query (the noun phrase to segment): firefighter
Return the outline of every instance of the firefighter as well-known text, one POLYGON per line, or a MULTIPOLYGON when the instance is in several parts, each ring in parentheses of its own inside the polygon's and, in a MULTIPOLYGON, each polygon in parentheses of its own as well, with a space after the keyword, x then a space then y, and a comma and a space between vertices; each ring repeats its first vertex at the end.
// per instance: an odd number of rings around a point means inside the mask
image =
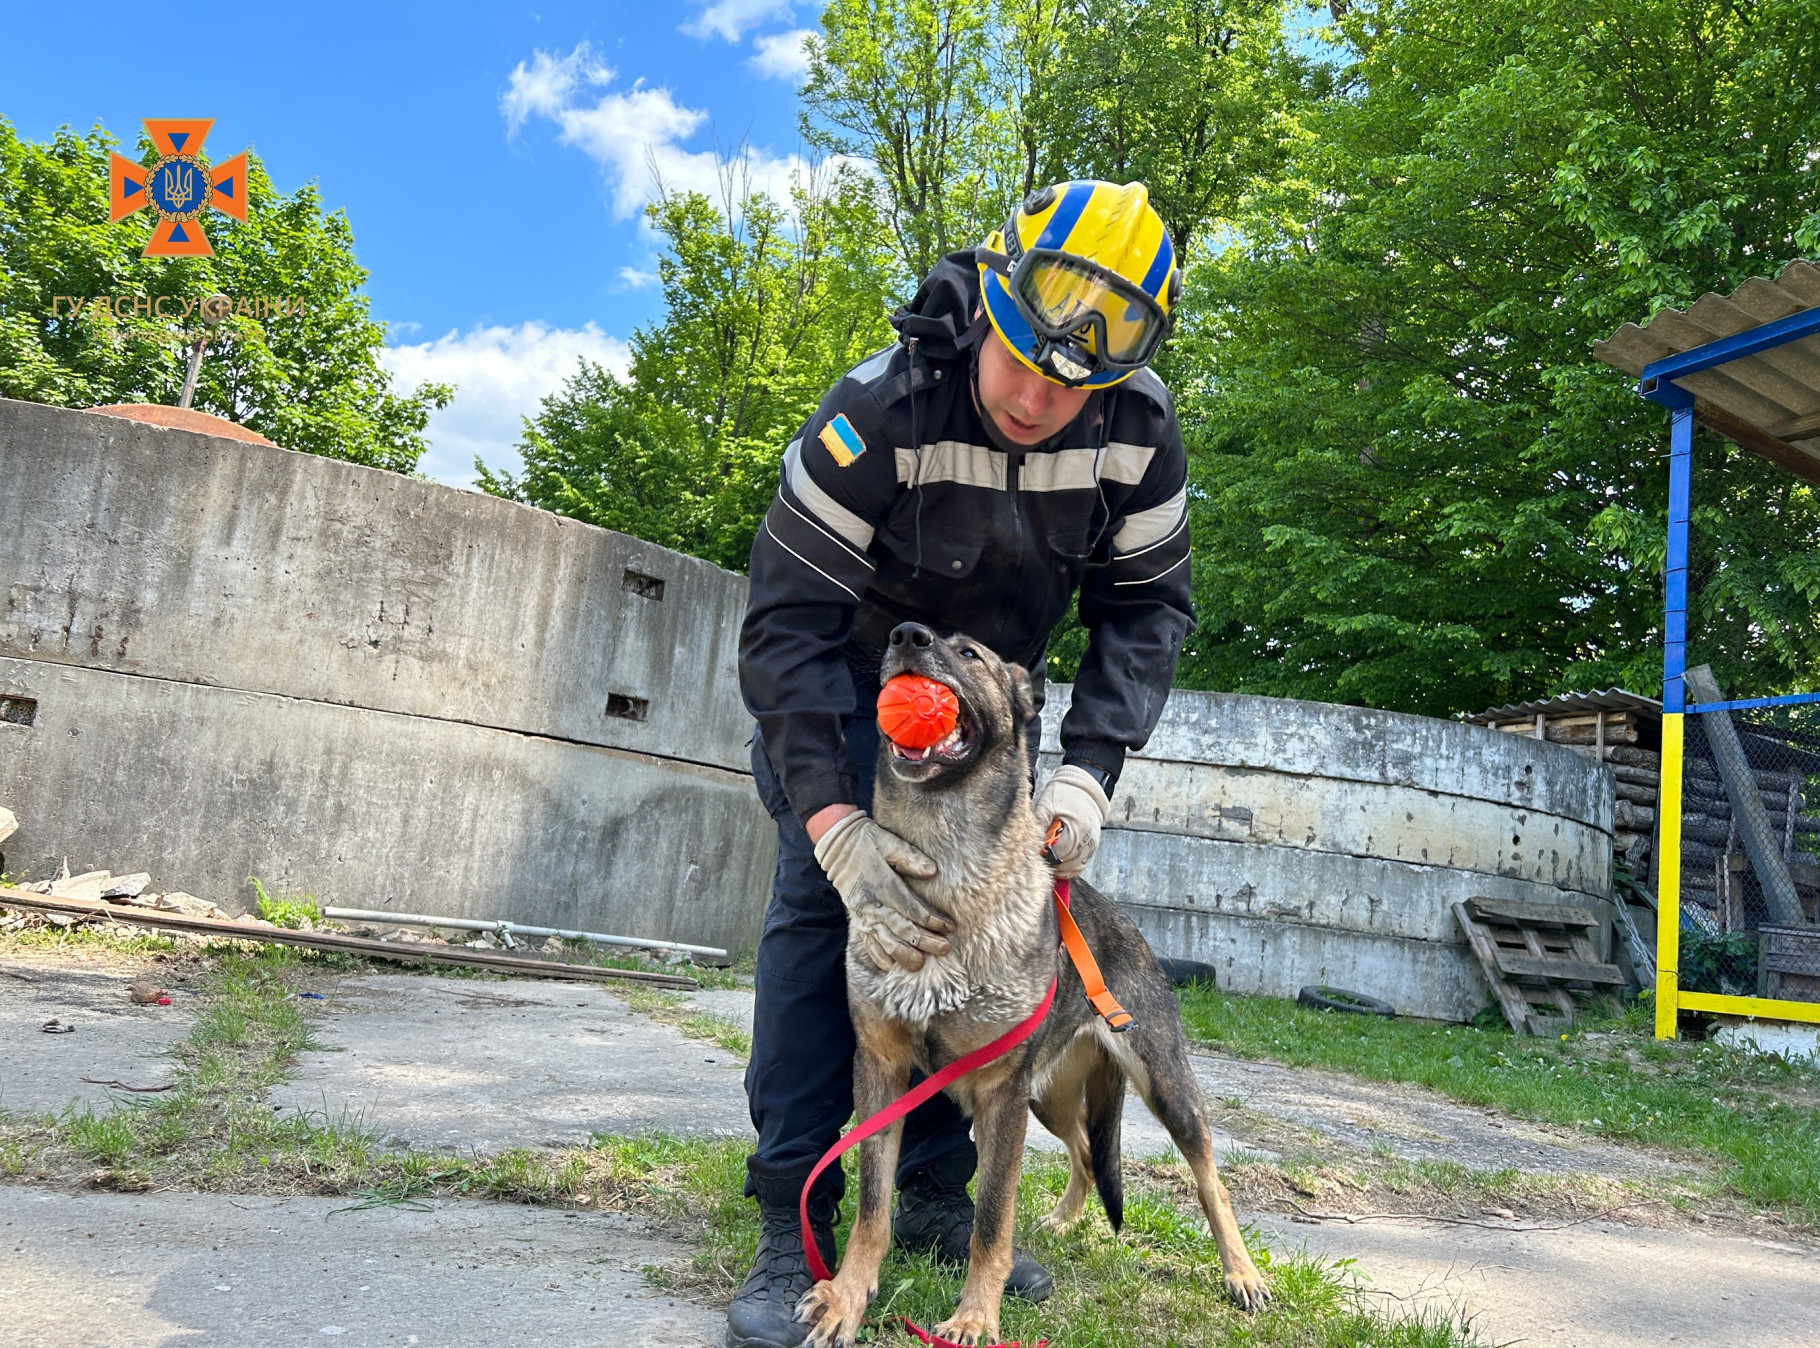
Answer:
MULTIPOLYGON (((760 1204, 763 1232, 751 1273, 729 1307, 729 1348, 794 1348, 808 1333, 793 1311, 811 1282, 798 1229, 798 1198, 808 1173, 851 1116, 853 1041, 843 964, 850 933, 861 949, 912 968, 947 949, 952 924, 904 883, 926 860, 866 816, 879 741, 874 710, 887 635, 905 620, 968 634, 1032 671, 1040 705, 1049 636, 1075 601, 1088 638, 1060 735, 1062 760, 1034 796, 1040 823, 1061 822, 1057 873, 1077 876, 1093 856, 1126 753, 1143 745, 1158 721, 1191 620, 1184 453, 1169 392, 1147 367, 1167 334, 1181 287, 1180 261, 1143 185, 1073 180, 1031 194, 981 248, 945 256, 891 321, 899 339, 843 376, 785 451, 778 490, 752 546, 750 598, 739 645, 742 695, 758 726, 751 757, 757 789, 778 827, 778 864, 757 955, 756 1015, 746 1085, 758 1141, 745 1189, 760 1204)), ((965 1264, 974 1216, 966 1187, 977 1162, 967 1119, 946 1096, 936 1096, 904 1121, 894 1231, 899 1245, 965 1264)), ((841 1169, 831 1168, 810 1201, 816 1240, 832 1263, 841 1169)), ((1042 1266, 1020 1250, 1006 1288, 1039 1301, 1053 1286, 1042 1266)))

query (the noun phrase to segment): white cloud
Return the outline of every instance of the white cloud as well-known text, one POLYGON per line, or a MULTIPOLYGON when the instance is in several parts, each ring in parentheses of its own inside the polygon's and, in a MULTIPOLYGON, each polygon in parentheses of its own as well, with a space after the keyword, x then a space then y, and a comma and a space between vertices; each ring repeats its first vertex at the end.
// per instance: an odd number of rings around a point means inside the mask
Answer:
POLYGON ((610 89, 616 73, 597 60, 586 42, 564 57, 538 51, 529 64, 521 62, 512 72, 500 105, 510 133, 516 133, 532 115, 549 120, 558 128, 558 140, 579 149, 599 163, 614 188, 613 210, 617 219, 634 215, 654 194, 658 182, 668 191, 701 191, 717 202, 723 199, 725 174, 735 168, 740 186, 787 200, 790 184, 809 169, 800 155, 776 156, 759 149, 743 149, 733 165, 713 149, 691 150, 683 146, 709 122, 707 112, 680 105, 666 87, 646 87, 641 79, 626 90, 610 89))
POLYGON ((797 29, 756 38, 754 43, 755 53, 748 63, 753 70, 766 77, 799 81, 806 75, 809 67, 807 40, 813 33, 808 29, 797 29))
POLYGON ((541 398, 555 391, 576 369, 578 359, 585 358, 624 376, 630 360, 627 344, 590 323, 580 329, 556 329, 535 321, 515 327, 477 327, 465 333, 452 331, 430 342, 388 347, 383 360, 400 389, 408 391, 425 380, 458 384, 457 396, 448 407, 431 415, 427 431, 431 447, 419 466, 426 475, 450 485, 471 486, 475 479, 472 463, 478 454, 492 467, 518 471, 521 465, 515 446, 522 435, 521 418, 535 413, 541 398))
POLYGON ((501 102, 502 111, 507 118, 509 134, 515 134, 532 114, 553 118, 573 101, 583 85, 609 85, 617 74, 612 68, 594 58, 590 45, 584 42, 565 58, 536 50, 529 66, 521 61, 509 78, 509 87, 501 102))
POLYGON ((643 289, 657 284, 660 279, 659 273, 655 270, 642 270, 629 266, 622 266, 616 274, 625 287, 632 289, 643 289))
POLYGON ((793 7, 793 0, 710 0, 698 15, 680 29, 686 34, 700 38, 717 36, 728 42, 737 42, 752 28, 773 17, 789 13, 793 7))

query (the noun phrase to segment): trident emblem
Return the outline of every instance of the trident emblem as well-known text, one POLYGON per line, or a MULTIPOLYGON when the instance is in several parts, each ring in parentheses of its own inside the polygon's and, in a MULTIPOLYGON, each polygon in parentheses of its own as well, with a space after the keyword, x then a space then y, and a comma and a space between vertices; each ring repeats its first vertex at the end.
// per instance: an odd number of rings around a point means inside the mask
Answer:
POLYGON ((196 171, 192 163, 181 160, 171 160, 154 175, 166 201, 162 203, 175 213, 184 212, 195 198, 196 171))
POLYGON ((244 222, 247 218, 247 156, 244 152, 205 171, 197 160, 214 119, 145 119, 143 123, 160 157, 150 170, 116 153, 112 157, 110 172, 110 219, 117 221, 147 206, 160 218, 143 256, 213 256, 199 219, 207 210, 217 210, 244 222))

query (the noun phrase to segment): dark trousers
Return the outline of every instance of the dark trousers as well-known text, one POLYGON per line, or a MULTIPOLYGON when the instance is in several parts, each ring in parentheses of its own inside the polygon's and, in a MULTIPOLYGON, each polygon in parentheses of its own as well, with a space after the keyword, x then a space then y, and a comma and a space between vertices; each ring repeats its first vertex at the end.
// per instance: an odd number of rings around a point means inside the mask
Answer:
MULTIPOLYGON (((746 1194, 769 1204, 795 1206, 802 1185, 818 1158, 834 1144, 853 1111, 852 1072, 856 1043, 847 1000, 845 969, 847 921, 842 901, 816 861, 806 831, 791 810, 761 740, 754 737, 751 760, 760 796, 778 826, 778 866, 757 952, 755 1016, 751 1056, 745 1079, 758 1145, 748 1164, 746 1194)), ((906 1117, 898 1170, 899 1184, 932 1162, 964 1153, 968 1167, 977 1163, 967 1117, 946 1095, 938 1095, 906 1117)), ((848 721, 844 734, 858 783, 858 806, 870 809, 879 736, 875 720, 867 716, 848 721)), ((844 1187, 839 1165, 826 1171, 817 1191, 838 1202, 844 1187)), ((860 705, 869 709, 874 690, 861 696, 860 705)))

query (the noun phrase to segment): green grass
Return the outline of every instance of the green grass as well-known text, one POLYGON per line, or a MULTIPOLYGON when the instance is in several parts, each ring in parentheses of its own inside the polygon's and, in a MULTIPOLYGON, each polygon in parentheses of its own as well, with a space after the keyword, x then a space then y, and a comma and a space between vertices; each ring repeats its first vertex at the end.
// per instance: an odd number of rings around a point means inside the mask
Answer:
POLYGON ((610 985, 608 989, 623 1000, 633 1010, 661 1023, 669 1024, 688 1037, 711 1043, 742 1057, 750 1057, 751 1037, 740 1025, 725 1018, 693 1007, 683 995, 632 985, 610 985))
POLYGON ((1586 1023, 1561 1040, 1517 1037, 1504 1030, 1307 1010, 1288 1000, 1233 995, 1198 986, 1180 992, 1185 1027, 1194 1042, 1236 1056, 1343 1071, 1371 1079, 1419 1084, 1467 1103, 1718 1164, 1722 1182, 1732 1194, 1748 1203, 1781 1210, 1806 1223, 1820 1222, 1820 1070, 1709 1043, 1654 1040, 1648 1001, 1613 1019, 1586 1023))
MULTIPOLYGON (((1020 1242, 1055 1274, 1056 1292, 1040 1306, 1006 1298, 1000 1337, 1029 1344, 1045 1338, 1068 1348, 1160 1348, 1177 1345, 1235 1344, 1315 1348, 1449 1348, 1474 1341, 1460 1323, 1433 1316, 1387 1317, 1366 1306, 1343 1265, 1296 1258, 1275 1259, 1253 1240, 1251 1248, 1272 1281, 1275 1299, 1263 1313, 1248 1317, 1223 1296, 1217 1251, 1198 1210, 1191 1210, 1178 1187, 1129 1175, 1125 1230, 1116 1238, 1093 1203, 1085 1220, 1063 1237, 1039 1232, 1033 1223, 1057 1200, 1068 1179, 1065 1160, 1030 1158, 1020 1188, 1020 1242)), ((635 1194, 674 1217, 694 1220, 700 1228, 699 1251, 688 1269, 654 1270, 653 1281, 679 1291, 725 1297, 740 1282, 757 1243, 758 1225, 755 1205, 739 1197, 747 1148, 735 1142, 600 1138, 596 1148, 623 1199, 635 1194)), ((893 1252, 881 1270, 879 1295, 871 1310, 873 1343, 914 1343, 892 1317, 907 1316, 927 1329, 951 1315, 958 1300, 964 1274, 925 1258, 893 1252)))
POLYGON ((229 1190, 249 1172, 270 1165, 273 1153, 289 1156, 304 1170, 333 1167, 364 1146, 357 1135, 300 1118, 278 1119, 261 1096, 286 1076, 298 1053, 311 1045, 308 1018, 294 991, 307 973, 352 966, 346 959, 267 945, 247 954, 230 947, 212 948, 205 1000, 187 1039, 175 1048, 174 1091, 97 1110, 91 1106, 69 1110, 35 1132, 9 1139, 15 1146, 50 1145, 107 1168, 97 1180, 132 1190, 156 1183, 229 1190))
POLYGON ((136 957, 173 953, 181 948, 177 939, 166 935, 125 929, 119 926, 102 928, 86 924, 63 927, 47 923, 23 927, 3 933, 4 949, 57 954, 93 951, 136 957))
POLYGON ((599 967, 677 974, 697 980, 703 989, 750 989, 753 966, 750 956, 728 968, 690 962, 674 965, 622 949, 606 948, 588 948, 585 954, 586 962, 599 967))

